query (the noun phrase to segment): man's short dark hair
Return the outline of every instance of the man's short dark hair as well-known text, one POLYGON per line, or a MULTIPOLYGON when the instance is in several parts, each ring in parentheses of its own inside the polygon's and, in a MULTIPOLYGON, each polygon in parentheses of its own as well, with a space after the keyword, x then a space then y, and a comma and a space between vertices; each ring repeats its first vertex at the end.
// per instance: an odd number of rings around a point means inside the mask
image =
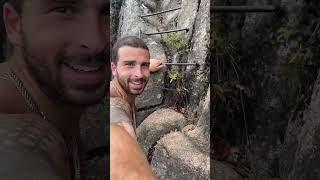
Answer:
POLYGON ((135 36, 130 36, 122 38, 116 42, 112 49, 111 56, 111 61, 115 63, 116 64, 118 60, 118 52, 121 47, 126 46, 127 46, 135 48, 140 48, 145 49, 149 51, 149 50, 145 42, 144 42, 139 38, 135 36))

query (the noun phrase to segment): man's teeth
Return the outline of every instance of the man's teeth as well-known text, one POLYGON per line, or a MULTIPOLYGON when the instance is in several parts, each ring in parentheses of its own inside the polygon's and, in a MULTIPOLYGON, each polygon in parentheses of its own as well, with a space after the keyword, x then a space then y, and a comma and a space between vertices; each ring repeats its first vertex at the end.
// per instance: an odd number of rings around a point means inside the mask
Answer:
POLYGON ((81 65, 77 65, 67 64, 68 66, 76 70, 80 71, 89 72, 98 71, 100 67, 92 67, 81 65))
POLYGON ((132 84, 138 85, 142 84, 142 82, 132 82, 132 84))

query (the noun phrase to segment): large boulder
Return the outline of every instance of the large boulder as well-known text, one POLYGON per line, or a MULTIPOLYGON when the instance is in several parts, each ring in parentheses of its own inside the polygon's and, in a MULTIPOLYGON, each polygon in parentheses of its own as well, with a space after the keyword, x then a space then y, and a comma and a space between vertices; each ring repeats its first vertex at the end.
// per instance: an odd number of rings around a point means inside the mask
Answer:
POLYGON ((183 134, 179 132, 173 132, 166 135, 160 140, 158 142, 155 148, 151 163, 151 166, 154 172, 159 179, 182 180, 180 179, 191 180, 202 180, 209 179, 210 165, 210 158, 208 154, 202 152, 188 137, 183 134))
POLYGON ((186 121, 185 117, 181 114, 171 109, 161 109, 157 111, 156 111, 147 117, 138 127, 136 133, 137 131, 137 137, 138 141, 142 148, 142 149, 146 155, 148 154, 149 150, 154 144, 156 142, 163 136, 171 131, 178 130, 182 130, 182 128, 186 125, 186 121))

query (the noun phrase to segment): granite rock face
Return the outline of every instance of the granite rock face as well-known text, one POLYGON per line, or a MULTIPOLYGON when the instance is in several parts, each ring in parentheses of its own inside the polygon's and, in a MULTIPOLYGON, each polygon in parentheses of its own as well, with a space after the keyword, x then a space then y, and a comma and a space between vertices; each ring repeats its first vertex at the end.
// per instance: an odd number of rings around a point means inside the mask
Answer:
POLYGON ((280 174, 282 179, 298 180, 303 179, 320 179, 319 163, 320 164, 320 117, 319 109, 320 105, 320 71, 319 71, 317 80, 313 89, 313 93, 311 99, 310 104, 304 112, 300 112, 300 115, 294 120, 290 121, 288 126, 285 144, 281 153, 280 160, 280 174))
POLYGON ((200 116, 199 120, 197 121, 195 126, 193 129, 187 130, 184 132, 186 136, 198 146, 202 151, 208 154, 210 154, 210 132, 211 134, 210 127, 210 91, 208 90, 206 97, 201 101, 203 101, 201 106, 199 106, 200 116))
MULTIPOLYGON (((208 58, 208 47, 210 43, 210 16, 209 18, 210 0, 202 0, 198 7, 199 9, 196 17, 195 18, 192 32, 192 36, 190 44, 190 50, 187 55, 187 62, 198 63, 199 65, 198 69, 193 69, 195 68, 190 66, 186 68, 187 73, 188 72, 196 71, 196 75, 193 81, 190 85, 190 89, 192 89, 191 94, 189 99, 188 108, 192 112, 196 112, 199 103, 203 95, 207 90, 209 82, 208 78, 209 74, 208 72, 210 67, 209 66, 207 58, 208 58)), ((194 113, 193 116, 197 116, 194 113)))
MULTIPOLYGON (((164 48, 161 42, 161 35, 148 36, 143 34, 153 32, 159 32, 158 23, 160 21, 158 16, 154 16, 150 17, 142 18, 140 16, 157 10, 159 2, 153 1, 147 1, 127 0, 123 2, 120 13, 120 19, 117 36, 119 38, 127 36, 139 36, 147 45, 150 51, 151 58, 160 59, 164 62, 168 62, 167 61, 164 48)), ((162 105, 164 100, 163 88, 164 78, 164 72, 163 71, 155 73, 151 76, 147 85, 144 92, 136 99, 137 113, 136 112, 137 120, 137 124, 140 124, 145 117, 150 114, 150 108, 153 112, 157 107, 162 105)))
MULTIPOLYGON (((193 83, 189 90, 191 99, 189 103, 193 105, 191 111, 195 110, 201 98, 206 92, 208 85, 207 75, 208 69, 206 61, 209 39, 209 7, 210 1, 206 0, 202 1, 191 1, 187 0, 169 1, 159 1, 145 0, 141 1, 135 0, 124 0, 122 4, 121 10, 119 14, 119 23, 117 36, 118 38, 130 35, 140 36, 140 38, 146 42, 150 50, 151 58, 161 59, 164 62, 185 62, 198 63, 200 66, 199 70, 205 75, 189 77, 188 75, 185 78, 191 80, 187 83, 192 83, 196 77, 196 83, 193 83), (189 50, 183 55, 175 50, 168 47, 164 40, 167 34, 157 35, 144 35, 148 33, 180 29, 182 28, 189 28, 188 32, 182 31, 177 33, 177 38, 187 37, 189 50), (140 17, 142 15, 171 9, 181 7, 181 9, 153 16, 145 17, 140 17)), ((168 93, 167 71, 161 71, 152 75, 143 94, 136 99, 137 113, 137 124, 139 124, 150 114, 160 108, 171 106, 176 101, 172 97, 173 93, 168 93)), ((180 70, 187 71, 183 66, 180 70)), ((176 68, 171 66, 166 69, 176 68)), ((187 72, 187 74, 192 74, 191 72, 187 72)))

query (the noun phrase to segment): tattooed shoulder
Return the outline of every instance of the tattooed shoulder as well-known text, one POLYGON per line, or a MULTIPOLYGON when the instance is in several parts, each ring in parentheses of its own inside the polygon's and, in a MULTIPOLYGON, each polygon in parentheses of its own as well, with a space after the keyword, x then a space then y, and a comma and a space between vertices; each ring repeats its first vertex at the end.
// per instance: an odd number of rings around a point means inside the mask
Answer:
POLYGON ((66 154, 66 147, 63 139, 59 131, 48 122, 43 120, 40 116, 23 114, 19 115, 0 114, 0 171, 0 176, 12 177, 6 179, 18 179, 22 177, 25 179, 70 179, 70 173, 69 166, 66 154))

